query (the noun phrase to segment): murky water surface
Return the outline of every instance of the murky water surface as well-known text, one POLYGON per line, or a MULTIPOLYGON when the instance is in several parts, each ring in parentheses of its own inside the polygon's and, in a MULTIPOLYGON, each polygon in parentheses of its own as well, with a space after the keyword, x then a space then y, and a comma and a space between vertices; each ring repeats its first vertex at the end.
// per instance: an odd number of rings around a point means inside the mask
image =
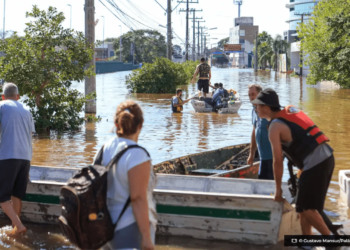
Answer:
MULTIPOLYGON (((335 149, 336 166, 327 198, 326 205, 327 214, 334 220, 343 221, 349 225, 350 212, 339 199, 338 171, 342 169, 350 169, 350 140, 350 111, 349 106, 350 90, 342 90, 330 83, 325 83, 314 87, 306 86, 306 79, 292 78, 272 72, 260 72, 256 75, 252 70, 224 69, 214 69, 212 83, 223 82, 225 88, 233 88, 238 91, 244 103, 237 114, 203 114, 195 113, 191 105, 186 103, 183 114, 172 114, 170 107, 170 99, 173 94, 145 94, 129 95, 124 83, 125 76, 131 72, 123 72, 101 75, 97 75, 97 114, 103 118, 99 124, 88 124, 84 126, 81 132, 75 134, 49 135, 36 136, 34 140, 34 150, 33 165, 40 165, 66 167, 80 167, 90 163, 97 150, 110 138, 116 135, 110 132, 113 127, 113 117, 119 103, 129 98, 136 100, 141 106, 144 112, 145 121, 139 143, 148 149, 151 154, 154 163, 193 153, 201 152, 231 145, 249 142, 252 129, 251 120, 251 113, 252 107, 248 100, 247 90, 248 84, 259 83, 265 88, 270 87, 277 91, 282 105, 292 104, 303 109, 315 122, 331 140, 330 145, 335 149)), ((27 225, 30 230, 26 237, 9 238, 4 235, 5 226, 0 231, 0 249, 75 249, 60 234, 59 228, 39 225, 27 225)), ((171 237, 172 238, 157 238, 157 249, 283 249, 283 246, 259 247, 253 245, 212 242, 171 237)), ((195 85, 184 86, 186 96, 193 94, 197 90, 195 85)), ((77 83, 74 87, 84 92, 84 83, 77 83)), ((5 221, 0 221, 1 226, 8 223, 5 221)), ((284 179, 288 178, 286 170, 284 179)), ((349 227, 345 230, 350 234, 349 227)))

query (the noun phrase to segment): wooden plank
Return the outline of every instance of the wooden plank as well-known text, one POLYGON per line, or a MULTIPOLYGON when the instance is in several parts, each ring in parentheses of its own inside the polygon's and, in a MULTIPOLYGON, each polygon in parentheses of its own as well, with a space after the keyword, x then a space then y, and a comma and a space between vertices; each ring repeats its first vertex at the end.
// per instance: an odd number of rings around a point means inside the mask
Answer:
POLYGON ((254 162, 252 166, 248 165, 243 166, 232 170, 229 170, 225 172, 216 174, 211 176, 212 177, 218 177, 237 178, 257 179, 258 179, 258 177, 260 162, 254 162))

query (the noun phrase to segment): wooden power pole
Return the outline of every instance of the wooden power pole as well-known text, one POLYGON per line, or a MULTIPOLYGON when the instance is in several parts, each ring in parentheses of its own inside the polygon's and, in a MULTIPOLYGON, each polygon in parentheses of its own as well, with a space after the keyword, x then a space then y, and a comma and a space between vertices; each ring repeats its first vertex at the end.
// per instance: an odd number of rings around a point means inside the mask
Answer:
POLYGON ((183 1, 178 1, 178 3, 186 3, 186 10, 181 9, 180 12, 186 12, 186 40, 185 45, 186 51, 185 58, 187 62, 188 60, 189 44, 189 10, 189 4, 196 3, 198 3, 198 0, 195 3, 194 0, 186 0, 185 2, 183 1))
MULTIPOLYGON (((85 8, 84 6, 85 14, 85 37, 87 41, 87 46, 89 46, 94 43, 95 43, 95 19, 94 15, 95 9, 94 4, 94 0, 85 0, 85 8)), ((95 75, 90 77, 85 77, 85 96, 90 94, 96 92, 96 79, 95 75)), ((96 105, 95 100, 89 100, 85 105, 85 113, 96 113, 96 105)), ((93 53, 93 55, 91 61, 85 66, 88 68, 94 65, 94 69, 95 71, 95 50, 93 53)), ((93 51, 95 49, 93 46, 93 51)))
POLYGON ((193 38, 192 55, 192 60, 195 61, 196 59, 196 42, 195 37, 196 31, 195 33, 196 29, 196 25, 195 21, 199 19, 203 19, 202 17, 200 18, 196 18, 195 13, 201 11, 203 10, 200 10, 192 9, 189 11, 193 12, 193 18, 189 18, 189 19, 193 19, 193 38))
POLYGON ((167 0, 167 58, 170 60, 172 60, 172 33, 171 16, 172 11, 171 4, 171 0, 167 0))

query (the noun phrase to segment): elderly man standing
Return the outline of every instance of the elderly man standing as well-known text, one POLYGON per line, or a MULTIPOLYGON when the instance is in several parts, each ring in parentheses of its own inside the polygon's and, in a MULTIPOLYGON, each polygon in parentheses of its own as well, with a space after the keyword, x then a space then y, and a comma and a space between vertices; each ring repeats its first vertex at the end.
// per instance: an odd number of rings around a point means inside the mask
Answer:
MULTIPOLYGON (((251 139, 251 143, 250 154, 248 158, 247 163, 251 165, 253 162, 255 154, 257 147, 260 156, 260 160, 259 179, 274 180, 273 168, 272 151, 271 146, 268 135, 268 122, 265 118, 260 118, 256 113, 255 107, 253 105, 252 116, 252 121, 253 127, 251 139)), ((257 84, 249 85, 249 89, 248 93, 250 101, 255 100, 258 95, 262 90, 261 86, 257 84)))
POLYGON ((26 230, 19 217, 21 212, 22 200, 25 197, 32 155, 32 134, 35 130, 32 115, 22 104, 18 102, 19 94, 17 86, 12 83, 6 83, 3 88, 3 93, 2 97, 3 101, 0 102, 0 133, 1 137, 0 146, 0 206, 11 220, 14 227, 13 233, 24 233, 26 230))

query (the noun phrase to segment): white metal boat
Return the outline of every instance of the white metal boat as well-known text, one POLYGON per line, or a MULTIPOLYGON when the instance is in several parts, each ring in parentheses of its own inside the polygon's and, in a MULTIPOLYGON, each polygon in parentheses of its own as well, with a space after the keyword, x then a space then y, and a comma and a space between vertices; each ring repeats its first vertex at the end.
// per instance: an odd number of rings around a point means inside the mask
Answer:
POLYGON ((350 208, 350 170, 340 170, 338 176, 339 178, 340 194, 341 199, 347 204, 348 208, 350 208))
MULTIPOLYGON (((157 174, 158 183, 154 193, 157 204, 158 220, 157 233, 164 235, 173 235, 191 237, 199 239, 213 239, 253 243, 254 244, 273 244, 283 239, 284 235, 295 235, 300 234, 300 223, 294 208, 290 203, 292 199, 289 193, 287 184, 283 183, 282 187, 286 196, 285 202, 274 202, 272 194, 275 189, 274 181, 247 179, 175 175, 167 174, 157 174)), ((23 203, 21 220, 39 223, 57 224, 57 217, 61 214, 61 207, 59 203, 60 189, 77 170, 71 168, 67 169, 61 168, 32 166, 30 173, 31 182, 28 184, 27 195, 23 203)))
MULTIPOLYGON (((207 102, 203 100, 205 99, 199 97, 198 92, 191 101, 191 103, 196 112, 204 113, 205 112, 213 112, 213 107, 207 102)), ((240 97, 238 93, 236 93, 234 103, 229 102, 231 101, 223 102, 225 107, 220 108, 217 113, 237 113, 242 104, 240 97)), ((212 93, 208 93, 206 98, 212 98, 212 93)))

